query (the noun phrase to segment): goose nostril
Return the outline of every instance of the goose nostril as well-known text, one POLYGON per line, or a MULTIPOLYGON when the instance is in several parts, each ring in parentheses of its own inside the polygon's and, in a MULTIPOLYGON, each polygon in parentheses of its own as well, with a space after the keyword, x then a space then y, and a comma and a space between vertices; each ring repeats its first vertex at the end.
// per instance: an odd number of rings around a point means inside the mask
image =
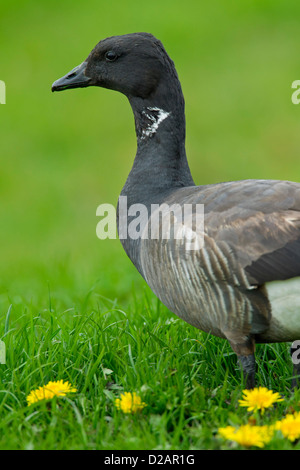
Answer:
POLYGON ((65 78, 69 79, 74 78, 72 77, 76 76, 76 73, 74 72, 72 73, 71 73, 65 78))

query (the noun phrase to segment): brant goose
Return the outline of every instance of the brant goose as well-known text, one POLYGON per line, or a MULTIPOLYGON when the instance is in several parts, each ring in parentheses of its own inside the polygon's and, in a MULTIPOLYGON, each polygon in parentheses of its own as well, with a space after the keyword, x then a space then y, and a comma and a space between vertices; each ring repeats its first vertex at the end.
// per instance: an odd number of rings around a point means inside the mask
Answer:
MULTIPOLYGON (((83 63, 53 83, 52 92, 81 87, 96 86, 115 90, 127 95, 134 114, 137 143, 137 152, 132 168, 121 193, 127 200, 127 205, 141 204, 148 209, 166 204, 168 208, 188 205, 204 207, 204 229, 195 229, 195 212, 181 227, 181 237, 176 236, 176 217, 170 217, 169 238, 160 231, 164 219, 160 218, 160 224, 152 237, 120 237, 126 253, 155 294, 174 313, 197 328, 228 340, 241 365, 247 388, 255 387, 255 343, 285 342, 300 339, 300 294, 296 280, 285 282, 283 295, 271 281, 286 280, 300 276, 300 184, 295 182, 270 180, 246 180, 199 186, 195 186, 188 164, 185 149, 185 125, 184 100, 179 80, 173 63, 159 40, 147 33, 135 33, 107 38, 98 43, 83 63), (188 247, 192 240, 199 241, 198 246, 188 247)), ((126 231, 132 218, 121 218, 119 207, 123 199, 119 198, 117 214, 119 233, 126 231)), ((300 374, 300 366, 294 365, 294 375, 300 374)), ((293 387, 297 383, 294 376, 293 387)))

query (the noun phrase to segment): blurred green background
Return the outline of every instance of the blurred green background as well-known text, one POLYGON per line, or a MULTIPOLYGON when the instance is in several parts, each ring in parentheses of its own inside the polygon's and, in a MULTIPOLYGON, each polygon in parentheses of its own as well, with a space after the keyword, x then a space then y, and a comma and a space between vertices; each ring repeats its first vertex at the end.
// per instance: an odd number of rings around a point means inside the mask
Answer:
POLYGON ((128 1, 27 0, 2 3, 0 21, 0 79, 5 81, 7 89, 6 104, 0 106, 0 308, 3 314, 10 303, 37 302, 37 296, 47 299, 49 291, 61 296, 85 294, 92 288, 102 295, 126 303, 131 296, 132 286, 143 289, 144 283, 123 252, 118 240, 99 241, 96 236, 96 207, 103 202, 115 204, 131 167, 136 148, 133 117, 127 99, 118 93, 97 88, 79 89, 55 94, 51 93, 51 83, 83 61, 98 41, 108 36, 143 31, 150 32, 159 38, 174 61, 181 81, 186 102, 187 136, 187 152, 193 176, 198 185, 229 180, 256 178, 300 180, 300 106, 291 104, 292 82, 300 78, 299 40, 300 32, 300 3, 296 1, 265 0, 225 1, 176 0, 128 1))

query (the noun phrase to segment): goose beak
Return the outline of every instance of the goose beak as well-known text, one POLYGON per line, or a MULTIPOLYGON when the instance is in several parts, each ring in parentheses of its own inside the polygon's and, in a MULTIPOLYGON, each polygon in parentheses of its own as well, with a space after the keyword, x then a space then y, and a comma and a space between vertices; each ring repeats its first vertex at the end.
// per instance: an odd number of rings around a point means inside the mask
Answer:
POLYGON ((83 63, 76 67, 67 74, 61 78, 55 81, 52 85, 52 92, 57 91, 62 91, 66 89, 85 87, 89 86, 91 83, 91 78, 86 76, 85 73, 87 62, 83 62, 83 63))

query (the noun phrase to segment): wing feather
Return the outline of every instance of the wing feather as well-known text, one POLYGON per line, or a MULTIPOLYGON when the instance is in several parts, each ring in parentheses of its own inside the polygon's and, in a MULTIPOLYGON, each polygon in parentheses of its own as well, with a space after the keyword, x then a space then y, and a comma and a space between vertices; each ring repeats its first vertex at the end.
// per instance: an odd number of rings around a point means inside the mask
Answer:
MULTIPOLYGON (((234 182, 223 183, 201 187, 187 188, 182 189, 182 203, 204 204, 205 215, 204 226, 205 233, 218 244, 226 244, 234 254, 236 267, 244 269, 250 283, 260 285, 273 280, 281 280, 300 276, 300 183, 285 181, 263 180, 246 180, 234 182)), ((178 199, 178 192, 174 196, 178 199)))

